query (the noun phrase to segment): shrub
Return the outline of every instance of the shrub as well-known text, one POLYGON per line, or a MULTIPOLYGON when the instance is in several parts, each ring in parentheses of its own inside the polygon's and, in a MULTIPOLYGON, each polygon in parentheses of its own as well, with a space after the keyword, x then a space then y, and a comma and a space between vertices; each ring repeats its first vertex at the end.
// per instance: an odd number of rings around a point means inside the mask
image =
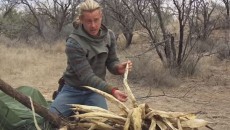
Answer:
POLYGON ((221 60, 228 59, 230 59, 230 45, 225 44, 221 44, 217 49, 217 58, 221 60))
POLYGON ((212 52, 214 48, 215 45, 213 40, 211 39, 208 39, 204 40, 199 40, 196 45, 197 45, 195 50, 197 53, 201 53, 212 52))
POLYGON ((134 65, 132 73, 130 75, 130 79, 133 80, 142 80, 148 85, 154 86, 157 87, 169 87, 178 85, 177 79, 175 78, 171 75, 169 70, 165 68, 161 65, 161 62, 153 61, 154 60, 150 57, 142 57, 140 58, 136 58, 132 60, 134 65))
POLYGON ((198 56, 193 56, 195 55, 188 57, 186 61, 184 62, 183 63, 179 69, 178 71, 181 77, 182 76, 191 76, 197 73, 198 72, 200 72, 199 61, 200 60, 198 56))

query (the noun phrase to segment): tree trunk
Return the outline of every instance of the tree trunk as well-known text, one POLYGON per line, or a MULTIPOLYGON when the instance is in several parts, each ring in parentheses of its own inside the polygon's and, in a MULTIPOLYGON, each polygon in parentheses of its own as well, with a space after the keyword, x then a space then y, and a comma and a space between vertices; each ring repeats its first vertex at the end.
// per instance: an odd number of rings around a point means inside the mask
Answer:
POLYGON ((127 43, 126 44, 126 48, 127 48, 131 45, 133 36, 133 33, 131 33, 127 32, 129 33, 124 33, 124 35, 126 39, 127 43))
MULTIPOLYGON (((66 125, 68 123, 63 120, 57 115, 48 111, 48 109, 40 105, 35 102, 33 102, 33 105, 36 113, 43 117, 54 125, 54 126, 59 128, 66 125)), ((0 90, 1 90, 5 93, 18 101, 27 107, 31 109, 31 103, 29 97, 17 91, 9 85, 6 83, 1 79, 0 80, 0 90)))
POLYGON ((171 35, 171 45, 172 53, 173 57, 172 55, 173 59, 172 63, 173 61, 173 67, 177 66, 176 65, 176 51, 174 39, 174 36, 171 35))
POLYGON ((177 61, 177 65, 180 66, 181 66, 182 60, 182 55, 183 47, 184 33, 184 27, 181 23, 182 23, 182 21, 181 19, 180 27, 179 43, 179 48, 177 61))

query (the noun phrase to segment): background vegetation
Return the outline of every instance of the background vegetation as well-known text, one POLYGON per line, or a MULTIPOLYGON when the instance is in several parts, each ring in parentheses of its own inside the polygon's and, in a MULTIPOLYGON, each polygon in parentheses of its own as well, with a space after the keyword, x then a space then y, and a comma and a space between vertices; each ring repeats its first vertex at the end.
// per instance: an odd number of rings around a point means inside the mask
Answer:
MULTIPOLYGON (((204 57, 214 55, 221 60, 229 60, 230 54, 230 31, 229 0, 170 0, 172 1, 160 0, 98 0, 103 7, 104 13, 103 23, 113 30, 117 37, 118 46, 121 56, 124 60, 128 58, 133 60, 135 64, 134 68, 135 72, 132 76, 134 78, 145 78, 149 84, 153 83, 157 86, 175 86, 177 81, 175 77, 191 76, 200 72, 199 61, 204 57), (127 54, 122 54, 122 51, 127 52, 131 46, 135 46, 133 50, 127 54), (148 69, 142 69, 143 62, 148 69)), ((57 52, 52 50, 55 46, 59 47, 59 53, 64 53, 64 43, 65 39, 73 29, 72 23, 76 18, 78 14, 77 7, 82 0, 69 0, 65 1, 59 0, 1 0, 0 7, 0 34, 2 43, 8 47, 16 47, 18 53, 29 50, 19 50, 27 47, 36 49, 36 51, 52 51, 53 56, 57 52)), ((48 54, 39 56, 39 60, 48 54)), ((24 64, 33 64, 28 61, 25 61, 24 64)), ((56 60, 62 60, 64 64, 66 59, 57 59, 56 60)), ((30 52, 28 57, 32 58, 30 52)), ((33 57, 37 60, 37 56, 33 57)), ((28 58, 23 59, 28 60, 28 58)))
MULTIPOLYGON (((139 44, 134 53, 126 54, 123 58, 131 58, 136 65, 134 69, 138 75, 132 77, 136 78, 151 77, 148 81, 150 83, 156 83, 167 82, 162 84, 174 83, 172 81, 175 77, 195 75, 199 70, 199 61, 204 57, 214 55, 221 60, 229 59, 230 55, 230 31, 229 0, 173 0, 169 1, 155 0, 99 0, 104 10, 104 16, 103 23, 113 30, 117 36, 118 46, 119 50, 128 50, 133 44, 139 44), (148 70, 141 69, 144 62, 148 70), (167 81, 166 74, 169 80, 167 81)), ((1 41, 8 47, 25 48, 25 46, 39 48, 43 51, 49 50, 46 47, 53 49, 55 45, 62 46, 60 50, 62 54, 64 46, 60 45, 56 43, 64 43, 64 40, 69 34, 73 30, 72 23, 76 18, 78 14, 77 7, 82 0, 69 0, 65 1, 59 0, 1 0, 0 7, 0 29, 1 41)), ((22 52, 19 48, 17 51, 22 52)), ((62 59, 64 63, 66 61, 62 59)), ((27 62, 25 64, 31 64, 27 62)))

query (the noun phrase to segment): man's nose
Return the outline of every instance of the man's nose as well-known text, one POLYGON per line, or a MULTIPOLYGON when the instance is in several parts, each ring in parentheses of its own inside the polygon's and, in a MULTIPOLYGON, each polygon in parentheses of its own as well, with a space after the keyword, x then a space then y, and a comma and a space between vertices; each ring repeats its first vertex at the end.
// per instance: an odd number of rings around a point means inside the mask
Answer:
POLYGON ((91 24, 91 28, 92 26, 94 28, 96 25, 95 21, 94 23, 93 21, 91 24))

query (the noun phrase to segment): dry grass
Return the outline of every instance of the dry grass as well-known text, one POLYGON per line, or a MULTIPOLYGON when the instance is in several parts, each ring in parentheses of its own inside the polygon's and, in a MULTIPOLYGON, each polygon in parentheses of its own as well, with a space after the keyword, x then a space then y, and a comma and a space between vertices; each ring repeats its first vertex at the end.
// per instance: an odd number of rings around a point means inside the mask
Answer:
POLYGON ((131 82, 140 82, 138 81, 144 82, 144 84, 148 86, 150 85, 153 87, 171 87, 180 85, 177 79, 171 75, 169 70, 164 68, 161 61, 160 61, 158 56, 157 55, 154 50, 144 53, 143 52, 149 48, 149 44, 148 43, 144 44, 145 43, 141 44, 134 44, 127 49, 119 52, 119 55, 122 60, 126 60, 128 59, 132 61, 133 63, 133 68, 131 73, 130 74, 129 78, 131 82), (142 54, 139 56, 137 55, 142 54))
POLYGON ((39 89, 43 89, 43 93, 46 98, 50 99, 52 97, 46 97, 47 93, 50 93, 51 88, 53 88, 57 87, 57 82, 59 78, 62 74, 65 68, 66 64, 66 58, 64 52, 62 48, 64 48, 64 44, 65 43, 61 42, 56 44, 52 47, 46 44, 41 44, 41 48, 31 47, 22 43, 16 43, 20 45, 15 45, 10 47, 3 43, 0 43, 0 62, 1 60, 0 69, 0 74, 1 78, 14 87, 18 87, 24 85, 31 86, 39 89))

